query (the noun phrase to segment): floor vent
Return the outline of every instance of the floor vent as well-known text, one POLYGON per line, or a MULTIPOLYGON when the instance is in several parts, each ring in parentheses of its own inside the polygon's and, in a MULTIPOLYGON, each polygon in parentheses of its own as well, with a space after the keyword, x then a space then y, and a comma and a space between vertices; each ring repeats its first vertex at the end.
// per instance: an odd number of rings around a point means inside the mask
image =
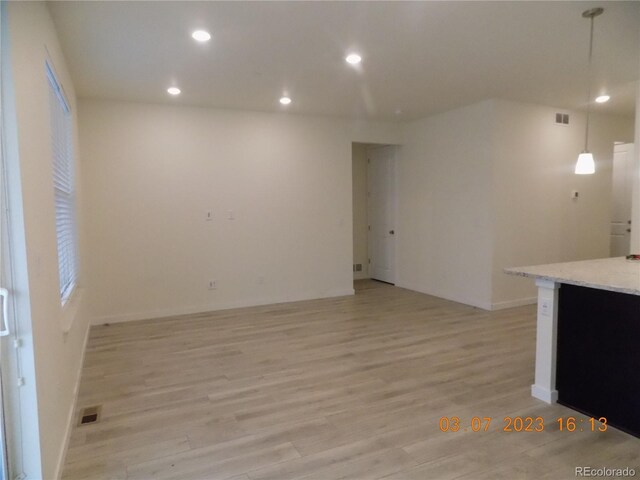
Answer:
POLYGON ((93 406, 91 407, 84 408, 81 412, 80 418, 79 425, 85 425, 99 422, 101 410, 101 406, 93 406))

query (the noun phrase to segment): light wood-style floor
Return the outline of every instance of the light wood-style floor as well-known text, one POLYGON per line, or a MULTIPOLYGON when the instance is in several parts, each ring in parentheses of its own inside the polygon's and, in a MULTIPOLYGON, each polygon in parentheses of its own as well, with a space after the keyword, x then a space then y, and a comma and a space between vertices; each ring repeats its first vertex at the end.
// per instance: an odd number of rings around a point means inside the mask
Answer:
POLYGON ((375 282, 356 282, 356 296, 235 310, 192 316, 95 327, 91 331, 82 378, 79 407, 102 405, 101 422, 74 428, 63 476, 65 480, 96 479, 256 480, 413 479, 573 479, 575 466, 631 466, 640 474, 640 440, 611 428, 606 432, 559 432, 555 418, 569 415, 586 418, 564 407, 547 405, 530 397, 534 365, 535 307, 525 307, 492 313, 375 282), (440 432, 439 418, 457 416, 468 426, 472 416, 493 417, 489 432, 440 432), (504 416, 542 416, 546 421, 545 432, 503 432, 504 416))

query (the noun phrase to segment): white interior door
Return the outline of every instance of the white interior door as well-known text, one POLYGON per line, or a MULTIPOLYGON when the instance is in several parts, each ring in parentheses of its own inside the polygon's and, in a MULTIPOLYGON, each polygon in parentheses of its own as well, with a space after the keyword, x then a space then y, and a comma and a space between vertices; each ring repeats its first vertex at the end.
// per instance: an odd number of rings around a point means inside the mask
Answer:
POLYGON ((380 147, 369 147, 367 152, 368 164, 368 193, 369 239, 370 274, 371 278, 395 284, 396 258, 396 159, 397 146, 382 146, 380 147))
POLYGON ((639 226, 631 226, 631 212, 633 181, 633 152, 634 144, 620 144, 614 146, 614 153, 612 179, 612 211, 610 233, 610 253, 612 257, 624 256, 630 254, 630 246, 631 228, 639 226))

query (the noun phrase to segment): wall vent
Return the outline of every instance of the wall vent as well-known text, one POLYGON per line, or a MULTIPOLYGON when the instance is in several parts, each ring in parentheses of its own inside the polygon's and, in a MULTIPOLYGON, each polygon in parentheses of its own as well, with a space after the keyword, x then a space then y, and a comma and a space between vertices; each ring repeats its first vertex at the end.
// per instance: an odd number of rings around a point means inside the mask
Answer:
POLYGON ((87 407, 82 410, 80 415, 79 426, 83 425, 95 423, 99 422, 101 410, 101 406, 93 406, 91 407, 87 407))
POLYGON ((361 272, 362 270, 362 264, 354 264, 353 267, 353 271, 356 272, 361 272))
POLYGON ((569 114, 563 113, 556 113, 555 116, 555 123, 559 125, 569 125, 569 114))

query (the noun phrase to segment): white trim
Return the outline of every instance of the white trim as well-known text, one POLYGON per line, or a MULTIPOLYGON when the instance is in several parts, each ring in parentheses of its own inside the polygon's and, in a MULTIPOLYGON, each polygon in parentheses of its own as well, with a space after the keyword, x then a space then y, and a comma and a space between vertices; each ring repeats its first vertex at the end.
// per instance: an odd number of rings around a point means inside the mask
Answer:
POLYGON ((445 293, 436 289, 429 289, 415 284, 399 282, 395 285, 404 288, 437 297, 490 311, 494 311, 528 305, 536 304, 538 297, 529 297, 500 302, 492 303, 480 300, 469 298, 462 295, 445 293))
POLYGON ((82 373, 87 345, 91 326, 87 325, 85 336, 82 347, 82 353, 81 358, 76 376, 76 380, 74 388, 73 401, 70 410, 68 414, 67 427, 64 437, 63 448, 61 449, 55 472, 55 479, 60 479, 62 475, 65 461, 69 446, 71 435, 75 421, 75 416, 79 392, 82 373))
POLYGON ((491 310, 500 310, 517 307, 528 305, 537 304, 537 297, 527 297, 529 298, 524 298, 505 301, 493 303, 491 310))
POLYGON ((488 302, 470 298, 456 294, 451 294, 433 289, 426 288, 420 285, 403 282, 397 282, 396 286, 433 296, 448 300, 489 311, 492 309, 492 304, 488 302))
POLYGON ((553 280, 551 280, 544 278, 536 278, 535 283, 536 286, 540 288, 552 289, 556 289, 556 291, 559 287, 559 283, 553 280))
POLYGON ((12 438, 16 443, 15 472, 10 473, 34 480, 42 479, 42 455, 40 437, 40 416, 36 386, 35 348, 31 313, 32 299, 29 277, 34 269, 29 267, 27 260, 27 244, 22 190, 24 186, 19 150, 20 140, 18 129, 15 89, 12 56, 15 52, 9 45, 7 10, 6 2, 0 2, 0 26, 2 53, 0 62, 2 107, 1 118, 5 169, 9 211, 8 216, 11 247, 12 274, 11 287, 17 293, 14 297, 14 307, 13 324, 16 337, 23 341, 23 346, 15 350, 15 374, 14 381, 19 376, 25 379, 24 386, 13 389, 11 404, 16 407, 10 421, 10 427, 16 435, 12 438))
POLYGON ((557 337, 559 288, 561 284, 543 279, 539 279, 535 281, 538 288, 538 296, 536 336, 535 377, 535 382, 532 388, 532 395, 548 403, 556 403, 558 396, 556 388, 557 337))
POLYGON ((640 82, 637 82, 636 95, 636 113, 634 147, 634 154, 632 158, 634 175, 632 191, 632 208, 631 212, 632 228, 630 241, 631 253, 636 253, 640 252, 640 119, 640 86, 640 82))
POLYGON ((556 403, 558 399, 558 391, 554 389, 555 390, 551 390, 539 386, 535 384, 531 386, 531 395, 536 398, 550 404, 556 403))
POLYGON ((311 293, 305 294, 265 299, 255 299, 236 301, 215 303, 196 306, 128 313, 124 314, 100 316, 92 319, 91 325, 101 325, 107 323, 115 323, 177 316, 212 312, 237 308, 270 305, 320 299, 355 295, 354 288, 348 288, 346 289, 338 289, 326 291, 322 294, 311 293))

